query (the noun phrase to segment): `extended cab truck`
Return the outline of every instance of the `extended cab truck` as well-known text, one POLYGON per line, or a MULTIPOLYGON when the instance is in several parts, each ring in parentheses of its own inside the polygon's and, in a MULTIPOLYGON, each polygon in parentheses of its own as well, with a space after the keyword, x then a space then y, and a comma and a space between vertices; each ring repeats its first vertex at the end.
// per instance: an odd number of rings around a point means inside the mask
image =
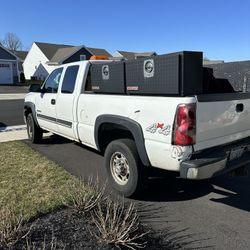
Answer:
POLYGON ((214 176, 243 166, 250 162, 250 111, 250 95, 246 93, 204 94, 183 97, 173 96, 125 95, 93 93, 88 85, 88 74, 90 66, 96 64, 110 63, 110 61, 95 60, 71 63, 60 66, 51 73, 41 88, 35 85, 31 85, 30 92, 25 96, 24 111, 24 117, 27 124, 27 131, 29 139, 34 143, 38 143, 42 138, 44 131, 48 131, 81 143, 104 153, 105 157, 105 165, 110 183, 115 190, 127 197, 134 195, 142 189, 145 178, 145 168, 157 168, 177 172, 181 178, 197 180, 210 178, 214 176))

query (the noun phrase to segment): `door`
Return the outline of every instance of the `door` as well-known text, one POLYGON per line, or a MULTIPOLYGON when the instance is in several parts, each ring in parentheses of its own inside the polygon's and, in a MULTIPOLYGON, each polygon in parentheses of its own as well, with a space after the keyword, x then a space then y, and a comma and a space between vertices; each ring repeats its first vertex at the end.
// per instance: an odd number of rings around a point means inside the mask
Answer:
POLYGON ((72 139, 76 139, 77 137, 77 125, 76 108, 75 110, 77 100, 75 92, 75 87, 77 79, 77 77, 79 69, 79 65, 73 65, 67 67, 62 81, 61 88, 59 91, 60 93, 58 94, 56 106, 57 119, 58 129, 59 133, 72 139))
POLYGON ((57 97, 58 87, 60 82, 63 69, 64 68, 58 68, 53 71, 49 76, 45 82, 42 88, 42 93, 37 96, 36 103, 36 111, 37 117, 39 124, 42 128, 47 129, 51 131, 56 132, 58 131, 56 116, 56 107, 57 97))
POLYGON ((10 63, 0 63, 0 84, 11 84, 13 83, 12 74, 12 68, 10 63))

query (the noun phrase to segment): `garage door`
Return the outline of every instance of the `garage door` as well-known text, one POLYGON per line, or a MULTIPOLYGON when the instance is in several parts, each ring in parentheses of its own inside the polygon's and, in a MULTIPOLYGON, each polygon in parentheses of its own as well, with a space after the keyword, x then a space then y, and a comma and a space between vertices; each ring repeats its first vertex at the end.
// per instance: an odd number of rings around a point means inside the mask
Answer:
POLYGON ((0 84, 11 84, 12 82, 12 76, 11 65, 8 63, 0 63, 0 84))

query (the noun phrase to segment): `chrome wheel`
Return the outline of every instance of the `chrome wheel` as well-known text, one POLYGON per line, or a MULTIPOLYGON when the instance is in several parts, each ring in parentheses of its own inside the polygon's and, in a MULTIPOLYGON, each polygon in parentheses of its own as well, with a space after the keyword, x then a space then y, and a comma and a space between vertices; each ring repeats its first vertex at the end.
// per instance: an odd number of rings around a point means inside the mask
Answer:
POLYGON ((110 168, 113 179, 120 185, 124 185, 128 182, 130 173, 129 165, 127 160, 125 156, 121 153, 119 152, 115 152, 111 157, 110 164, 110 168))

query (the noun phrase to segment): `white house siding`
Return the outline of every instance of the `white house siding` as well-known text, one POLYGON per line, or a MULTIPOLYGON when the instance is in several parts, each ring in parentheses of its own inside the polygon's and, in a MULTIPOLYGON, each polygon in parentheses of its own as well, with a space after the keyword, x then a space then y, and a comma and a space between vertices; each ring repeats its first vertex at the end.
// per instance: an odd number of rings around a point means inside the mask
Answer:
MULTIPOLYGON (((19 82, 19 72, 17 68, 17 61, 11 60, 1 60, 0 58, 0 63, 1 65, 5 65, 7 64, 9 65, 10 75, 9 79, 11 79, 7 82, 2 82, 2 77, 0 77, 0 85, 5 84, 15 84, 19 82)), ((1 72, 2 68, 0 71, 1 74, 2 70, 1 72)))
POLYGON ((46 62, 50 61, 48 59, 42 52, 39 48, 34 42, 24 61, 23 65, 25 77, 27 79, 29 79, 34 76, 38 78, 36 79, 43 80, 44 80, 53 69, 55 67, 52 67, 46 64, 46 62))
POLYGON ((12 66, 12 62, 8 61, 1 61, 0 59, 0 85, 7 84, 12 84, 13 82, 13 75, 12 66))
POLYGON ((0 47, 0 84, 15 84, 19 82, 19 72, 17 68, 18 66, 18 58, 12 53, 5 48, 1 46, 0 47))

